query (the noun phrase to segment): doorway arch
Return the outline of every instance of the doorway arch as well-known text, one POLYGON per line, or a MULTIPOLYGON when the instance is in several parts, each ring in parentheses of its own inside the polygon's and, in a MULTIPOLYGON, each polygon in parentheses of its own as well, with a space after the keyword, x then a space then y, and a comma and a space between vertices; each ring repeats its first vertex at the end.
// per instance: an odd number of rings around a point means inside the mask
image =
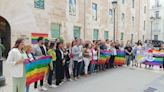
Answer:
POLYGON ((5 17, 0 16, 0 43, 4 45, 5 49, 5 52, 3 54, 4 57, 7 57, 9 51, 11 47, 11 31, 9 22, 4 18, 5 17))

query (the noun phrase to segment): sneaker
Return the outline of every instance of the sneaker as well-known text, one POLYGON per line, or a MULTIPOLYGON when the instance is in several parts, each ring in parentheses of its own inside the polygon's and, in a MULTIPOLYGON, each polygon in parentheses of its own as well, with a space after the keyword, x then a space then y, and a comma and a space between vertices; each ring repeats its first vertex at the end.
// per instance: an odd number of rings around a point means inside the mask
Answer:
POLYGON ((65 83, 63 82, 59 83, 61 84, 65 83))
POLYGON ((45 87, 40 87, 39 90, 42 91, 46 91, 49 90, 45 87))
POLYGON ((66 80, 68 81, 73 81, 71 78, 69 79, 66 80))
POLYGON ((64 82, 62 81, 59 85, 61 86, 64 82))
POLYGON ((65 82, 68 80, 66 79, 62 80, 65 82))
POLYGON ((82 77, 78 76, 77 79, 80 79, 82 77))
POLYGON ((56 88, 58 86, 53 84, 48 86, 51 88, 56 88))
POLYGON ((75 77, 74 80, 77 80, 77 77, 75 77))

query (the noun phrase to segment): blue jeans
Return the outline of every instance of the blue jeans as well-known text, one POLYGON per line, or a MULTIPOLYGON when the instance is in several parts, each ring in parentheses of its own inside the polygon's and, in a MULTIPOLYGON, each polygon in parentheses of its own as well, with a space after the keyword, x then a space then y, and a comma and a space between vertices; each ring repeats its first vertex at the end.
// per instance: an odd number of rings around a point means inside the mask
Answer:
POLYGON ((73 61, 74 62, 73 75, 74 77, 78 77, 80 73, 81 74, 83 70, 83 62, 73 61))
POLYGON ((132 56, 126 55, 125 57, 126 59, 126 63, 128 67, 130 64, 131 59, 132 61, 132 56))
POLYGON ((26 86, 26 92, 29 92, 29 86, 26 86))
POLYGON ((84 71, 84 61, 82 61, 78 63, 79 68, 78 70, 79 72, 78 71, 79 74, 78 75, 82 74, 84 71))
POLYGON ((74 65, 73 70, 73 75, 74 77, 78 77, 79 72, 78 69, 78 61, 73 61, 74 65))
POLYGON ((90 73, 94 73, 95 71, 95 64, 91 64, 90 67, 90 73))

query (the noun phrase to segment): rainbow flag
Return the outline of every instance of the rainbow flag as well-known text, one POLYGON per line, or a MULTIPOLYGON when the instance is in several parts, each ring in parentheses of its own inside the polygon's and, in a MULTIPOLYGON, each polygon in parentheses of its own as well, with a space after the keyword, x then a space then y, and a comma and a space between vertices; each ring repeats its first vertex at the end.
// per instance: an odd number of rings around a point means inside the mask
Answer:
POLYGON ((48 34, 36 33, 32 33, 31 36, 32 39, 31 40, 32 44, 36 44, 37 43, 37 39, 40 37, 42 37, 46 40, 44 41, 48 41, 48 34))
POLYGON ((125 64, 126 60, 125 58, 125 54, 124 50, 117 50, 117 56, 115 58, 114 64, 117 65, 121 65, 125 64))
POLYGON ((46 72, 48 68, 48 64, 51 62, 51 57, 49 56, 46 56, 42 57, 38 59, 33 61, 25 60, 25 65, 26 79, 26 85, 28 86, 32 83, 37 82, 35 81, 42 80, 43 79, 46 72))
POLYGON ((152 54, 153 52, 153 56, 158 57, 164 57, 164 51, 154 50, 153 50, 152 54))
POLYGON ((157 57, 153 57, 153 61, 148 61, 148 60, 143 64, 150 65, 159 65, 159 66, 163 65, 163 61, 164 59, 162 58, 157 57))
POLYGON ((164 59, 164 52, 162 51, 156 50, 152 50, 153 58, 153 60, 152 61, 146 60, 145 64, 150 65, 163 65, 164 59))
POLYGON ((158 57, 154 57, 153 60, 153 62, 160 64, 163 64, 163 58, 158 57))
POLYGON ((100 56, 98 61, 97 64, 104 64, 109 60, 112 53, 110 52, 112 51, 102 50, 100 52, 100 56))

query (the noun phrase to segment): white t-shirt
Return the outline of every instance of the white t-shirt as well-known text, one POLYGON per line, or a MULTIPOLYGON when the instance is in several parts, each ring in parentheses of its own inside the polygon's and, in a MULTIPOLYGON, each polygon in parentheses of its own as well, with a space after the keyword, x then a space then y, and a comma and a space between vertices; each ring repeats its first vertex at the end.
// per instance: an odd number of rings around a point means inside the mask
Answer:
POLYGON ((80 48, 80 52, 79 57, 80 57, 78 61, 78 62, 82 62, 83 60, 83 46, 81 45, 78 47, 80 48))
POLYGON ((93 53, 93 60, 98 60, 98 54, 96 50, 94 49, 91 50, 91 56, 93 53))

